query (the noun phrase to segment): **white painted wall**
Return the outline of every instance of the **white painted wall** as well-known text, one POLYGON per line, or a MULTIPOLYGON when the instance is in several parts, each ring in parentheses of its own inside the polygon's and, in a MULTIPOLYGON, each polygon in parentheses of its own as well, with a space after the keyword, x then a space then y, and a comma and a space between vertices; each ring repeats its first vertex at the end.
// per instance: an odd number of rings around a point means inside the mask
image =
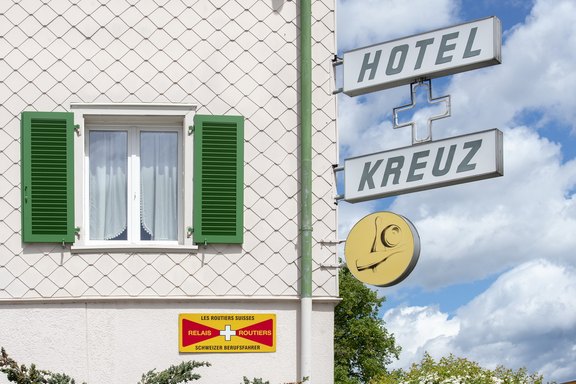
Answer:
MULTIPOLYGON (((38 368, 65 373, 75 378, 78 382, 136 384, 143 373, 154 368, 161 370, 185 360, 209 361, 213 366, 196 370, 202 377, 197 383, 223 383, 240 384, 244 375, 251 379, 258 377, 277 384, 298 380, 298 332, 299 304, 296 300, 276 301, 269 300, 207 301, 153 301, 140 301, 4 304, 0 304, 0 343, 17 362, 28 365, 35 363, 38 368), (184 354, 178 353, 178 313, 202 313, 275 313, 277 317, 277 353, 184 354)), ((332 353, 333 311, 334 303, 315 302, 313 316, 313 350, 314 356, 313 375, 315 384, 333 383, 333 357, 332 353)), ((0 375, 0 384, 8 383, 4 375, 0 375)))

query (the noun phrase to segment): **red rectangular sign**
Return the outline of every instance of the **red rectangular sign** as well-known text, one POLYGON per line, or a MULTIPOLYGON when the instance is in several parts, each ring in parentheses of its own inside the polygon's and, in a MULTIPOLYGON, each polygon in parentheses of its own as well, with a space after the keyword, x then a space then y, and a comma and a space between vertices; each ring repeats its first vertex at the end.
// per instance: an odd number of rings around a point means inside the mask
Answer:
POLYGON ((255 353, 266 352, 276 352, 276 315, 272 314, 179 314, 179 351, 193 353, 226 353, 251 352, 255 353))

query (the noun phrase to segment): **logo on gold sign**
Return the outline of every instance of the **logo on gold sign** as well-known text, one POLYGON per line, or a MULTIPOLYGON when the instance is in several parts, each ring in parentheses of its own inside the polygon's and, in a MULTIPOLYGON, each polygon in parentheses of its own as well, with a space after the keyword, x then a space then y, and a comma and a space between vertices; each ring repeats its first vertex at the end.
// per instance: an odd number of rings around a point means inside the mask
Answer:
POLYGON ((346 263, 352 274, 361 281, 368 284, 384 287, 397 284, 406 278, 413 270, 418 260, 420 251, 420 239, 415 227, 410 221, 402 216, 389 212, 378 212, 369 215, 360 220, 351 230, 346 241, 345 250, 346 263))

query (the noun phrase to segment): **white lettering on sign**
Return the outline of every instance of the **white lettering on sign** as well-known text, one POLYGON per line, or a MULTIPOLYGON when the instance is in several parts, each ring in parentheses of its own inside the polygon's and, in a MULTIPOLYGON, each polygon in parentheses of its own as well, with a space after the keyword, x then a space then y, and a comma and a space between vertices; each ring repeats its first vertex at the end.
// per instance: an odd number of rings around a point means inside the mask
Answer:
POLYGON ((353 96, 410 83, 422 77, 429 79, 501 63, 501 28, 499 19, 492 17, 447 28, 346 52, 343 57, 344 73, 344 82, 343 93, 353 96))
POLYGON ((344 170, 345 176, 345 189, 344 200, 350 202, 356 202, 456 184, 503 175, 502 132, 495 129, 487 131, 452 138, 359 157, 345 160, 344 170))

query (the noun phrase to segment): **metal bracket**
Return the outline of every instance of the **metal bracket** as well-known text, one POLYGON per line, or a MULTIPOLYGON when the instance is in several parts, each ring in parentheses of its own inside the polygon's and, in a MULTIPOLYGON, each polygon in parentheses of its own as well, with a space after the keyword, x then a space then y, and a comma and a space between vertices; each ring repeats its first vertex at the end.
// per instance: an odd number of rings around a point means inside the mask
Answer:
POLYGON ((325 244, 335 245, 340 244, 346 242, 346 240, 342 239, 323 239, 319 241, 319 243, 324 245, 325 244))
POLYGON ((335 53, 332 60, 331 59, 332 65, 332 73, 334 80, 334 89, 332 92, 333 95, 339 94, 339 93, 343 92, 343 87, 338 87, 337 84, 336 67, 343 65, 343 58, 338 57, 335 53))
POLYGON ((193 134, 195 129, 194 125, 190 125, 188 128, 188 135, 192 135, 193 134))
MULTIPOLYGON (((337 184, 336 173, 345 171, 344 170, 344 166, 341 166, 337 164, 332 164, 334 179, 334 185, 336 186, 337 184)), ((337 194, 337 190, 336 190, 334 195, 335 205, 338 205, 339 200, 342 200, 346 197, 342 194, 337 194)))
POLYGON ((340 264, 336 264, 338 265, 332 264, 321 264, 319 267, 323 269, 338 269, 346 267, 346 263, 342 263, 340 264))
POLYGON ((75 123, 74 128, 73 128, 79 138, 81 136, 80 125, 75 123))

